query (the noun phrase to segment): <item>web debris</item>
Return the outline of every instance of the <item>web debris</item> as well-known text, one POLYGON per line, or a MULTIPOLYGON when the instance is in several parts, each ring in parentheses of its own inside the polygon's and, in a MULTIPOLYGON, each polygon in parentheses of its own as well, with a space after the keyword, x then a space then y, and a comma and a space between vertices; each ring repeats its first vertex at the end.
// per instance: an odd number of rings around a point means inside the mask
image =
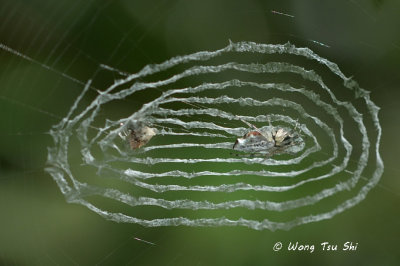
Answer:
POLYGON ((295 16, 285 13, 276 11, 275 10, 271 10, 271 13, 285 16, 289 17, 294 18, 295 16))

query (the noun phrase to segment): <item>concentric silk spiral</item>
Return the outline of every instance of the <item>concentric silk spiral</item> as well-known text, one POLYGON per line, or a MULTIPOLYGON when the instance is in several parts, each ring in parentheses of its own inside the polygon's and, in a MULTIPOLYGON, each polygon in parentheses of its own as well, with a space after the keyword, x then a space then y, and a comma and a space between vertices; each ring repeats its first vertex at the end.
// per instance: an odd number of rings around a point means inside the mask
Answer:
POLYGON ((378 108, 370 99, 368 91, 361 89, 354 80, 345 76, 336 64, 318 55, 307 48, 298 48, 291 44, 277 45, 247 42, 231 43, 227 47, 214 51, 205 51, 173 58, 160 64, 146 66, 140 71, 117 80, 89 100, 89 82, 64 119, 51 130, 55 145, 49 149, 47 171, 51 174, 68 202, 81 204, 107 219, 118 222, 136 223, 145 226, 243 226, 258 230, 289 229, 298 225, 329 219, 361 202, 378 182, 383 172, 383 164, 379 152, 381 129, 378 117, 378 108), (284 128, 299 134, 297 144, 278 154, 252 153, 234 150, 233 143, 251 130, 248 123, 257 128, 284 128), (146 145, 132 149, 123 134, 134 124, 141 124, 156 131, 146 145))

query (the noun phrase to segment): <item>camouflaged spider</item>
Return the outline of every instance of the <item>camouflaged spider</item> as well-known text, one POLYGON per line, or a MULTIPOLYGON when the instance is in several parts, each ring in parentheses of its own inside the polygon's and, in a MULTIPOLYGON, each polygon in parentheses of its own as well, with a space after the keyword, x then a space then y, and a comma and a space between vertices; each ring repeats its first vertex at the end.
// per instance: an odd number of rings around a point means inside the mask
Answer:
MULTIPOLYGON (((126 129, 122 130, 119 134, 119 136, 123 139, 128 141, 131 149, 134 150, 140 148, 148 143, 152 137, 156 135, 156 129, 148 127, 142 123, 130 123, 127 127, 126 129)), ((120 126, 124 126, 123 122, 122 124, 121 122, 120 126)))
POLYGON ((288 148, 296 144, 296 141, 299 136, 295 131, 296 127, 293 131, 282 127, 274 127, 270 125, 259 129, 254 125, 247 122, 239 118, 239 119, 250 127, 254 129, 245 134, 243 137, 237 139, 233 146, 234 150, 242 151, 254 154, 256 153, 266 155, 269 157, 275 154, 283 153, 287 152, 288 148))

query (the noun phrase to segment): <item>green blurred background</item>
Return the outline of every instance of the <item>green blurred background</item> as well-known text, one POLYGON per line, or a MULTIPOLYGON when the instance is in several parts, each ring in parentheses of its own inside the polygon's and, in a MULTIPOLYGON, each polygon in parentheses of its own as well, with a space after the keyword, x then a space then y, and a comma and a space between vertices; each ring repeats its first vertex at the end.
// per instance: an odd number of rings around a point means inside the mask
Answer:
POLYGON ((1 43, 33 59, 27 60, 3 48, 0 52, 0 265, 277 265, 355 265, 399 265, 400 220, 400 168, 398 164, 400 121, 400 74, 400 2, 393 0, 303 1, 227 1, 151 1, 139 0, 99 1, 0 0, 0 33, 1 43), (48 146, 52 145, 52 139, 46 132, 65 115, 84 86, 67 77, 85 82, 92 77, 102 63, 129 72, 135 72, 148 64, 161 62, 175 56, 203 50, 215 50, 226 46, 229 40, 236 41, 248 40, 263 43, 284 43, 289 41, 297 46, 307 46, 323 57, 337 63, 345 74, 354 77, 363 88, 372 91, 371 98, 381 108, 380 117, 383 133, 381 152, 386 167, 380 183, 359 205, 329 220, 300 226, 288 231, 255 231, 244 228, 192 228, 182 227, 146 228, 132 224, 118 224, 107 221, 82 206, 68 204, 52 179, 44 170, 48 146), (286 245, 290 241, 317 245, 315 253, 302 252, 273 251, 272 247, 278 240, 286 245), (321 252, 318 245, 325 241, 340 245, 348 240, 359 244, 356 252, 321 252), (151 245, 133 239, 134 236, 157 244, 151 245), (282 12, 290 15, 280 15, 275 12, 282 12))

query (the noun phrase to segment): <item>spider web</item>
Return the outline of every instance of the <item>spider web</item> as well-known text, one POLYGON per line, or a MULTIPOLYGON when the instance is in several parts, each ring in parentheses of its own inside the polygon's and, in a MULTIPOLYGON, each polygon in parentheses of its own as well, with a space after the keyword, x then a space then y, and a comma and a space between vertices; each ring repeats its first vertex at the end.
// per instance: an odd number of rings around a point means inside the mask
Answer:
POLYGON ((147 226, 232 226, 239 225, 257 229, 288 229, 297 225, 327 219, 353 206, 364 199, 369 190, 377 184, 383 172, 383 163, 379 153, 381 130, 378 118, 378 107, 370 100, 368 92, 360 88, 355 81, 345 76, 334 63, 320 57, 307 48, 297 48, 289 43, 282 45, 267 45, 248 42, 230 43, 227 47, 216 51, 206 51, 174 58, 157 65, 147 66, 137 73, 119 80, 103 91, 81 112, 74 112, 90 86, 89 82, 64 119, 52 129, 51 134, 56 146, 49 149, 47 170, 53 177, 68 201, 84 205, 107 219, 119 222, 137 223, 147 226), (232 140, 246 133, 246 128, 234 126, 232 122, 239 118, 250 122, 267 123, 267 117, 261 113, 269 113, 273 121, 292 122, 301 117, 300 127, 314 143, 306 145, 306 151, 300 155, 282 161, 262 158, 237 159, 222 153, 231 150, 232 140), (282 212, 306 206, 314 206, 319 202, 340 192, 353 189, 357 192, 351 197, 338 203, 336 208, 300 217, 298 212, 293 220, 275 222, 268 218, 258 221, 241 217, 236 220, 232 218, 200 218, 194 219, 183 217, 144 219, 137 216, 104 210, 86 198, 100 196, 132 206, 157 206, 165 209, 214 210, 241 208, 252 210, 256 209, 282 212), (289 55, 301 56, 324 65, 342 80, 343 87, 354 93, 354 99, 363 99, 368 114, 361 114, 350 101, 338 100, 334 93, 315 72, 293 64, 281 62, 255 63, 244 64, 233 62, 216 65, 194 65, 165 79, 145 82, 136 80, 162 72, 181 64, 192 63, 201 63, 229 53, 249 53, 289 55), (234 194, 238 191, 275 192, 285 192, 295 189, 301 189, 313 182, 330 179, 327 186, 297 198, 280 202, 248 199, 248 196, 228 201, 213 202, 208 200, 196 201, 178 196, 173 200, 163 198, 164 193, 190 191, 234 194), (99 127, 96 117, 101 109, 111 102, 133 97, 135 93, 151 88, 168 87, 159 97, 143 105, 140 109, 126 117, 117 120, 105 119, 103 127, 99 127), (208 82, 207 75, 216 75, 231 70, 248 73, 265 74, 295 73, 305 80, 317 83, 316 92, 279 82, 265 83, 235 79, 219 82, 208 82), (142 149, 140 153, 127 150, 117 137, 121 131, 120 125, 128 125, 130 121, 142 121, 159 128, 159 141, 142 149), (119 189, 91 185, 94 176, 82 178, 86 182, 81 181, 77 170, 69 166, 70 156, 83 158, 83 164, 93 167, 100 177, 117 179, 138 188, 139 194, 123 192, 119 189), (274 97, 262 102, 250 94, 256 88, 268 94, 269 90, 303 95, 332 118, 326 122, 309 113, 297 102, 274 97), (360 136, 357 144, 351 144, 345 137, 344 121, 337 108, 344 108, 355 124, 350 131, 354 134, 354 129, 358 129, 360 136), (333 150, 321 148, 316 135, 306 127, 311 122, 322 129, 332 142, 333 150), (200 185, 196 184, 182 185, 177 180, 183 179, 196 180, 205 179, 209 181, 211 176, 221 184, 217 185, 200 185), (170 87, 186 77, 196 76, 201 85, 176 88, 170 87), (271 106, 292 109, 298 113, 297 117, 271 113, 271 106), (295 179, 292 185, 279 185, 275 178, 273 185, 264 185, 265 181, 275 177, 295 179), (256 109, 254 116, 242 116, 239 111, 232 113, 224 110, 224 105, 235 110, 246 108, 256 109), (331 155, 325 160, 315 160, 307 165, 301 163, 319 151, 331 155), (369 116, 376 131, 374 138, 368 135, 362 116, 369 116), (80 141, 80 155, 73 154, 69 146, 75 137, 80 141), (202 106, 197 108, 166 107, 175 101, 202 106), (354 145, 360 145, 362 152, 352 159, 357 165, 348 165, 354 145), (228 96, 235 87, 244 91, 239 99, 228 96), (367 165, 377 165, 368 179, 363 171, 367 165), (331 104, 321 100, 319 89, 331 97, 331 104), (192 154, 203 154, 203 148, 212 150, 211 154, 198 158, 192 154), (210 91, 217 91, 216 97, 196 96, 210 91), (183 170, 190 164, 201 165, 190 172, 183 170), (211 171, 207 168, 211 164, 218 169, 231 169, 227 171, 211 171), (337 138, 345 152, 340 157, 337 138), (361 173, 367 181, 359 186, 361 173), (153 197, 139 190, 158 193, 153 197), (370 160, 370 138, 374 154, 370 160), (258 177, 253 184, 246 181, 252 177, 258 177), (313 174, 316 169, 322 169, 326 173, 313 174), (139 170, 142 165, 148 166, 148 171, 139 170), (293 166, 302 166, 298 170, 289 169, 293 166), (333 120, 339 126, 333 130, 333 120), (155 165, 161 165, 157 170, 153 170, 155 165), (276 166, 286 166, 284 171, 276 166), (240 182, 231 182, 239 177, 240 182), (164 157, 165 152, 172 157, 164 157), (342 179, 343 174, 348 180, 342 179))

